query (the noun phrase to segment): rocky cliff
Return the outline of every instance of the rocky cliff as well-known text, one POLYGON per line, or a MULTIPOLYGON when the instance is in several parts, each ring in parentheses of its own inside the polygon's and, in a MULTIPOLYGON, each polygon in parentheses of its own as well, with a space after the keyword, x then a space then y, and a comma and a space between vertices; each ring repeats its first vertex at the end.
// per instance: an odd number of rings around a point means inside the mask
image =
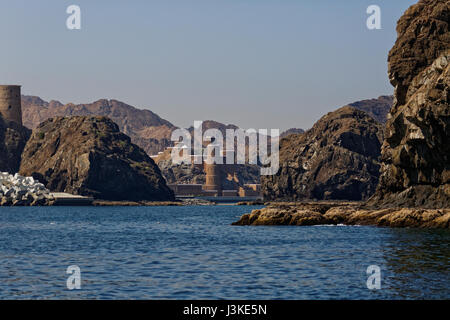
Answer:
POLYGON ((154 161, 139 147, 131 143, 130 138, 119 131, 119 127, 112 121, 105 117, 87 117, 76 116, 72 117, 59 117, 46 120, 34 130, 28 142, 22 155, 23 160, 20 169, 21 175, 32 176, 45 184, 47 188, 53 191, 65 192, 87 196, 92 196, 98 199, 111 200, 170 200, 174 198, 172 191, 167 187, 166 183, 154 161))
POLYGON ((380 182, 375 195, 368 203, 374 206, 398 206, 409 207, 448 208, 450 204, 450 92, 449 88, 450 80, 449 68, 450 62, 450 34, 449 30, 450 12, 449 0, 421 0, 406 11, 399 21, 397 26, 398 38, 389 55, 389 78, 395 89, 395 99, 386 127, 385 140, 382 147, 382 164, 380 182))
POLYGON ((145 150, 150 155, 156 154, 171 145, 170 137, 172 132, 176 127, 168 121, 161 118, 157 115, 149 110, 141 110, 120 101, 102 99, 92 103, 86 104, 74 104, 70 103, 65 105, 57 101, 53 101, 47 102, 36 96, 22 96, 23 122, 26 127, 33 129, 46 119, 58 116, 104 116, 113 120, 119 127, 122 132, 130 136, 133 142, 145 150))
POLYGON ((378 181, 380 148, 382 141, 382 126, 364 112, 347 106, 330 113, 321 118, 312 128, 303 134, 288 136, 280 141, 280 170, 276 175, 261 177, 264 198, 269 200, 336 199, 359 200, 366 199, 374 193, 378 181))
POLYGON ((2 118, 0 114, 0 172, 5 171, 5 172, 14 173, 18 172, 20 166, 21 160, 21 155, 24 149, 25 145, 32 131, 14 122, 8 121, 2 118))

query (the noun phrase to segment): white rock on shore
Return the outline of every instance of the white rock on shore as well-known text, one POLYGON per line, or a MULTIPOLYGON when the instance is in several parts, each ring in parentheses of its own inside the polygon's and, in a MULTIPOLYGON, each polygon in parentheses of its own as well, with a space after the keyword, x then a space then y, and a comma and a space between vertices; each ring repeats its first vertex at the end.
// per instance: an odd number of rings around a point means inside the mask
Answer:
POLYGON ((52 199, 50 192, 42 183, 35 181, 33 177, 24 177, 18 174, 13 175, 6 172, 0 172, 0 205, 5 206, 12 205, 16 206, 39 205, 44 205, 52 199))

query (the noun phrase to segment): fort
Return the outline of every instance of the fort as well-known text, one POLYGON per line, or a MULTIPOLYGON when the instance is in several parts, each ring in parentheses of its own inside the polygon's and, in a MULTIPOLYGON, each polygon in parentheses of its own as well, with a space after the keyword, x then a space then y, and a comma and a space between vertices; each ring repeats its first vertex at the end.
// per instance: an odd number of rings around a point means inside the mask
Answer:
MULTIPOLYGON (((198 156, 190 155, 191 158, 190 165, 201 168, 205 175, 205 179, 204 184, 168 184, 178 198, 190 198, 188 197, 204 198, 211 201, 233 202, 233 201, 254 200, 261 198, 261 184, 244 184, 240 182, 236 172, 240 164, 226 164, 226 155, 230 152, 234 153, 234 150, 227 151, 223 149, 220 157, 216 157, 212 154, 212 158, 216 159, 220 158, 220 163, 205 161, 201 164, 197 164, 193 159, 198 156)), ((172 151, 173 148, 169 147, 166 151, 172 151)), ((152 157, 155 159, 164 153, 152 157)))
POLYGON ((21 86, 17 85, 0 85, 0 113, 2 117, 6 120, 15 122, 22 125, 21 95, 21 86))

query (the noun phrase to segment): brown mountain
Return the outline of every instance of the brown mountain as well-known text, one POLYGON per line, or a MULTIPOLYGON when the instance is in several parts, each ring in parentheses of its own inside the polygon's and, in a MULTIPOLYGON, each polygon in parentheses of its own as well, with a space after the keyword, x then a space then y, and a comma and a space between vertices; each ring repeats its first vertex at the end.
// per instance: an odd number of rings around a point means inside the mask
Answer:
POLYGON ((53 101, 47 102, 38 97, 32 96, 22 96, 23 122, 26 127, 33 129, 46 119, 59 116, 104 116, 113 120, 119 127, 122 132, 130 136, 133 142, 145 150, 149 155, 156 154, 171 145, 170 138, 171 133, 176 127, 168 121, 161 118, 157 115, 149 110, 141 110, 120 101, 102 99, 93 103, 76 105, 71 103, 64 105, 57 101, 53 101))
POLYGON ((398 206, 440 208, 449 208, 450 204, 450 54, 450 33, 449 29, 450 13, 449 0, 422 0, 410 7, 400 19, 397 26, 398 39, 389 54, 389 77, 395 89, 395 103, 390 112, 390 116, 386 126, 386 135, 382 150, 382 172, 376 194, 368 203, 375 206, 398 206))
POLYGON ((170 200, 174 198, 172 191, 167 187, 158 167, 150 157, 139 147, 131 143, 130 138, 119 130, 117 124, 105 117, 94 117, 72 116, 70 117, 58 117, 47 120, 42 123, 34 130, 23 152, 20 173, 26 176, 33 176, 46 185, 49 190, 95 197, 99 199, 112 200, 170 200))
MULTIPOLYGON (((381 124, 385 124, 387 120, 387 116, 393 104, 393 96, 388 96, 384 95, 379 97, 375 99, 369 99, 358 101, 348 104, 348 106, 352 107, 365 112, 381 124)), ((280 138, 284 138, 292 134, 301 134, 305 132, 305 130, 298 128, 290 128, 280 134, 280 138)))
POLYGON ((367 113, 376 120, 381 123, 385 124, 387 120, 387 116, 393 104, 393 96, 381 96, 376 99, 370 99, 358 101, 348 105, 367 113))

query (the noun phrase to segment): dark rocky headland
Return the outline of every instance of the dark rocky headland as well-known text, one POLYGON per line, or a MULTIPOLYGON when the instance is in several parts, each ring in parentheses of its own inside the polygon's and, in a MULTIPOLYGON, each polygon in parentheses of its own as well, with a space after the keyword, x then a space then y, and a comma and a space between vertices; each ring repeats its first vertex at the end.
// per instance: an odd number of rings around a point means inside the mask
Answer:
POLYGON ((72 117, 59 117, 47 120, 42 123, 34 130, 23 152, 20 173, 25 176, 31 176, 43 183, 49 190, 93 197, 104 200, 159 201, 175 200, 173 193, 168 187, 159 169, 152 159, 140 148, 132 143, 129 137, 119 131, 119 127, 111 120, 105 117, 96 117, 74 116, 72 117))

